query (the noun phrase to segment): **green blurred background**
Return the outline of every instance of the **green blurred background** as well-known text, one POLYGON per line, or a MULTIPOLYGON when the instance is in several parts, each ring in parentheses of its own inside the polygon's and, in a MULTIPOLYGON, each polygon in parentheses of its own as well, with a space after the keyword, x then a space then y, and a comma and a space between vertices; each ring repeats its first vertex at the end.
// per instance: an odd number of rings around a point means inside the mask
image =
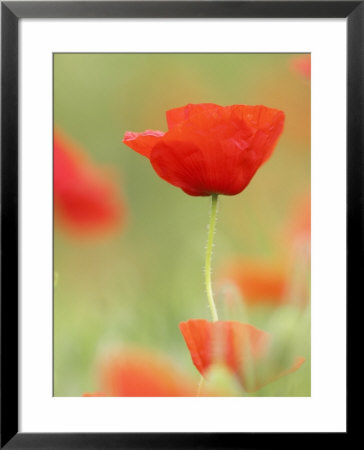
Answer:
MULTIPOLYGON (((199 379, 178 327, 179 322, 192 318, 210 318, 203 282, 203 268, 209 205, 209 197, 190 197, 158 177, 147 159, 129 149, 121 142, 125 131, 166 130, 165 110, 191 103, 211 102, 223 105, 236 104, 261 104, 283 110, 286 115, 285 129, 271 159, 259 170, 246 190, 238 196, 220 197, 213 263, 215 282, 224 263, 236 257, 276 259, 287 252, 285 240, 281 236, 292 209, 302 194, 310 189, 310 82, 292 68, 293 54, 54 54, 54 123, 86 149, 95 162, 112 167, 128 208, 126 220, 120 232, 102 240, 77 240, 56 227, 54 243, 54 269, 58 276, 54 294, 54 396, 81 396, 84 392, 97 390, 96 362, 106 349, 119 345, 136 345, 157 350, 173 359, 184 371, 199 379)), ((288 305, 275 308, 237 309, 234 317, 275 333, 286 343, 288 354, 306 356, 306 362, 298 371, 263 388, 255 396, 310 396, 310 314, 308 305, 304 309, 288 305)))

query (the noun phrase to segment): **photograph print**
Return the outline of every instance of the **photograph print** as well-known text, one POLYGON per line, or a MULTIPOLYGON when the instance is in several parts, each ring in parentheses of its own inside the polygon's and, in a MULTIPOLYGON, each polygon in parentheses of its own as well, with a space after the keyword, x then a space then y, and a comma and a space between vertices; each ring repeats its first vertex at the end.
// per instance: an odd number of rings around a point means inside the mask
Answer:
POLYGON ((310 169, 311 159, 311 54, 275 53, 57 53, 53 55, 53 96, 54 294, 53 299, 54 339, 53 396, 66 397, 307 397, 311 395, 310 329, 311 219, 310 169))

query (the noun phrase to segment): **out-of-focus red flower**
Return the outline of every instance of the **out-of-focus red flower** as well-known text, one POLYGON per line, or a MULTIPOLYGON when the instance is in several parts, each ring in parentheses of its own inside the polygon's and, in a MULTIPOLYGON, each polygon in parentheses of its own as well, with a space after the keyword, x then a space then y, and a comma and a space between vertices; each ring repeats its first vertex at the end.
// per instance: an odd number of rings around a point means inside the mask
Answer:
POLYGON ((105 397, 106 395, 102 393, 98 392, 94 392, 96 393, 87 393, 83 394, 83 397, 105 397))
POLYGON ((294 205, 288 224, 287 230, 288 234, 292 239, 301 241, 305 241, 309 242, 311 238, 311 197, 309 193, 297 199, 294 205))
POLYGON ((125 206, 118 187, 110 175, 110 170, 99 167, 90 160, 84 151, 61 132, 57 129, 54 133, 54 203, 56 220, 64 229, 78 237, 86 237, 106 234, 115 231, 122 225, 125 214, 125 206))
POLYGON ((197 388, 196 382, 192 380, 186 375, 178 370, 171 361, 164 357, 148 351, 139 349, 124 349, 111 354, 105 358, 99 367, 101 393, 91 394, 84 394, 84 396, 138 397, 171 397, 196 396, 197 388))
POLYGON ((241 260, 227 265, 221 278, 225 281, 229 281, 235 284, 240 292, 244 302, 247 306, 268 305, 280 305, 286 302, 286 298, 288 278, 287 268, 283 264, 279 263, 262 261, 251 261, 241 260))
POLYGON ((180 323, 180 328, 190 352, 193 363, 201 374, 205 375, 214 363, 224 364, 235 374, 242 385, 248 391, 254 391, 268 383, 282 376, 297 370, 304 362, 304 358, 297 358, 290 368, 266 375, 262 380, 258 373, 259 362, 268 356, 272 337, 267 333, 251 325, 234 321, 223 321, 211 322, 201 319, 195 319, 180 323), (250 373, 254 373, 254 380, 249 380, 250 373))
POLYGON ((291 303, 305 307, 308 303, 310 299, 310 265, 311 243, 311 202, 310 193, 307 192, 294 199, 294 203, 286 221, 283 225, 281 238, 282 242, 282 248, 286 249, 287 256, 291 269, 291 279, 287 297, 291 303))
POLYGON ((311 56, 309 55, 301 55, 303 56, 295 57, 292 61, 292 68, 297 72, 304 76, 307 79, 311 79, 311 56))
POLYGON ((270 156, 283 129, 284 112, 264 106, 233 105, 224 107, 214 104, 190 104, 186 106, 170 110, 166 112, 168 127, 168 132, 148 130, 142 133, 126 132, 123 141, 128 146, 137 152, 149 158, 154 169, 161 178, 192 196, 207 196, 213 194, 235 195, 244 190, 258 169, 270 156))

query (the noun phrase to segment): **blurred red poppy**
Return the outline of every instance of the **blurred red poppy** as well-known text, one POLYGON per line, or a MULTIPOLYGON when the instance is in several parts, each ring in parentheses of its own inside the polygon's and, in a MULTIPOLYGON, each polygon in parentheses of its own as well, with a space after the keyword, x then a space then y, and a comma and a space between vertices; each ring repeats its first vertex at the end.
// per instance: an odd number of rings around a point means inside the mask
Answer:
POLYGON ((293 69, 305 77, 305 78, 310 79, 311 77, 311 56, 309 55, 301 55, 303 56, 295 57, 292 61, 292 65, 293 69))
POLYGON ((106 395, 102 393, 98 392, 94 393, 87 393, 83 394, 83 397, 105 397, 106 395))
POLYGON ((282 228, 282 248, 285 248, 287 252, 287 260, 290 261, 291 273, 291 277, 289 289, 287 296, 290 302, 303 307, 307 306, 310 300, 310 266, 311 244, 311 200, 309 192, 306 192, 295 198, 288 219, 284 224, 282 228))
POLYGON ((290 218, 288 222, 287 229, 288 234, 291 239, 299 241, 304 241, 309 242, 311 238, 311 198, 310 193, 306 193, 295 200, 292 210, 290 218))
POLYGON ((57 129, 54 133, 54 197, 55 217, 57 222, 70 233, 82 237, 101 235, 117 230, 122 225, 125 214, 125 206, 118 187, 110 175, 110 170, 99 167, 90 160, 84 151, 57 129))
POLYGON ((100 375, 100 384, 102 393, 90 394, 84 394, 84 396, 139 397, 171 397, 196 396, 197 388, 196 383, 187 376, 179 371, 168 359, 155 353, 133 348, 121 350, 107 356, 101 364, 99 369, 100 375))
POLYGON ((161 178, 192 196, 207 196, 213 194, 235 195, 244 190, 258 169, 270 156, 283 129, 284 112, 263 106, 234 105, 225 107, 213 104, 189 104, 189 105, 167 111, 168 132, 164 133, 160 131, 148 130, 142 133, 126 132, 123 141, 128 146, 137 152, 149 158, 154 169, 161 178))
POLYGON ((230 281, 236 285, 240 292, 244 302, 247 306, 268 305, 280 305, 286 302, 286 298, 288 278, 287 268, 283 265, 275 262, 243 260, 239 260, 227 265, 221 278, 224 281, 230 281))
POLYGON ((266 384, 282 376, 297 370, 304 362, 304 358, 298 358, 289 369, 272 373, 264 374, 264 379, 259 374, 259 363, 268 356, 271 343, 271 335, 251 325, 234 321, 223 321, 211 322, 201 319, 196 319, 180 323, 180 328, 190 352, 193 363, 203 376, 207 373, 211 366, 216 363, 223 363, 235 374, 246 391, 255 391, 266 384), (254 380, 249 378, 253 375, 254 380))

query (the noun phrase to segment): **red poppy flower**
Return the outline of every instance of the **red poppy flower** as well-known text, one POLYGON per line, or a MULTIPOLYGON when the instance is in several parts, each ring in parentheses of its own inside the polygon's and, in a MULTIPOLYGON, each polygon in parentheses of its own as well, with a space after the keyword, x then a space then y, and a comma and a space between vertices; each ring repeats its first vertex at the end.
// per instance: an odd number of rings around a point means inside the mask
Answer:
POLYGON ((161 178, 192 196, 207 196, 213 194, 235 195, 244 190, 258 169, 270 156, 283 129, 284 113, 278 110, 261 106, 236 105, 224 107, 213 104, 189 104, 189 105, 167 111, 168 132, 164 133, 160 131, 148 130, 142 133, 126 132, 123 141, 128 146, 137 152, 149 158, 154 169, 161 178))
POLYGON ((194 364, 201 374, 205 375, 214 363, 223 363, 235 374, 240 382, 247 391, 254 391, 266 384, 282 376, 297 370, 304 362, 304 358, 298 358, 290 368, 277 373, 269 374, 268 378, 261 379, 258 374, 259 362, 268 356, 271 340, 271 335, 248 324, 232 321, 224 321, 210 322, 200 319, 196 319, 180 323, 180 328, 190 352, 194 364), (252 371, 256 374, 252 384, 249 378, 252 371))
POLYGON ((100 384, 102 393, 90 394, 84 394, 84 396, 139 397, 169 397, 196 396, 197 388, 196 383, 187 376, 179 371, 167 358, 145 350, 137 349, 124 349, 107 356, 100 365, 100 384))
POLYGON ((55 216, 58 222, 68 231, 78 236, 103 235, 120 227, 124 219, 125 209, 117 184, 110 177, 110 171, 100 168, 90 161, 85 153, 59 131, 55 131, 54 136, 54 194, 55 216))
POLYGON ((292 65, 293 69, 305 77, 305 78, 310 79, 311 77, 311 56, 309 55, 305 55, 294 58, 292 61, 292 65))
POLYGON ((286 302, 285 294, 287 293, 288 275, 287 269, 283 264, 279 264, 262 261, 236 261, 225 270, 222 279, 231 281, 237 286, 243 298, 244 304, 249 306, 253 306, 265 304, 270 305, 280 305, 286 302))

